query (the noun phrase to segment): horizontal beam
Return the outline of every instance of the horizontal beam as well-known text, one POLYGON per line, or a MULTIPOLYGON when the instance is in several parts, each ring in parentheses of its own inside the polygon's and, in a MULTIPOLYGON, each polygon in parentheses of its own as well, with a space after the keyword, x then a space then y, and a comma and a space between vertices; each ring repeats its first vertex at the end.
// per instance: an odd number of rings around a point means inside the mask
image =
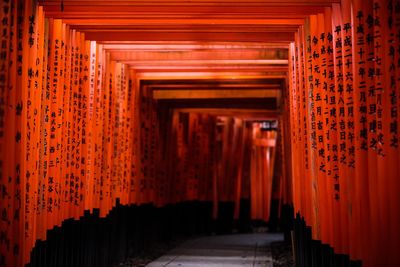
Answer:
POLYGON ((212 86, 216 87, 223 86, 230 86, 233 88, 239 88, 240 84, 260 88, 261 85, 266 86, 272 85, 283 84, 284 80, 283 79, 261 78, 254 78, 252 79, 239 79, 241 80, 233 79, 193 79, 189 80, 183 79, 178 79, 161 81, 155 80, 146 81, 142 84, 146 86, 151 86, 154 88, 158 86, 167 88, 173 86, 177 88, 182 88, 186 86, 195 85, 202 87, 208 87, 212 86))
POLYGON ((227 50, 231 51, 240 50, 244 50, 248 49, 253 50, 258 50, 281 49, 288 50, 288 45, 254 42, 208 42, 200 40, 194 41, 154 41, 150 42, 132 41, 114 41, 109 41, 101 42, 106 50, 132 50, 141 51, 180 51, 209 50, 216 51, 220 50, 224 51, 227 50))
POLYGON ((231 99, 236 98, 279 98, 281 94, 280 90, 269 89, 265 90, 261 89, 257 90, 251 89, 247 90, 231 90, 219 89, 217 90, 153 90, 153 95, 154 99, 209 99, 222 99, 227 98, 231 99))
POLYGON ((289 61, 284 59, 276 60, 261 59, 259 60, 213 60, 204 59, 194 60, 160 60, 136 61, 126 60, 122 58, 120 60, 127 64, 139 66, 144 66, 149 65, 156 66, 171 65, 176 66, 183 65, 187 66, 206 65, 251 65, 266 65, 287 66, 289 61))
POLYGON ((174 32, 170 33, 166 32, 149 32, 145 31, 141 32, 132 32, 126 31, 122 32, 114 31, 85 31, 85 37, 89 40, 101 42, 108 41, 118 42, 135 41, 149 42, 156 41, 190 41, 213 42, 256 42, 280 44, 286 46, 288 46, 290 42, 294 41, 294 33, 284 32, 267 32, 262 34, 258 33, 216 33, 216 34, 205 32, 174 32))
POLYGON ((221 109, 211 108, 178 108, 174 110, 178 111, 176 112, 190 113, 207 114, 216 116, 220 116, 233 117, 240 118, 248 120, 260 120, 275 119, 279 117, 279 112, 275 111, 262 110, 252 109, 245 109, 225 108, 221 109))
POLYGON ((122 26, 147 25, 180 25, 184 24, 195 25, 301 25, 304 23, 304 19, 270 18, 272 19, 254 18, 241 19, 231 18, 210 18, 206 17, 190 18, 168 18, 162 17, 160 18, 126 18, 122 19, 118 18, 100 18, 92 19, 92 18, 81 20, 83 19, 64 19, 63 22, 71 26, 76 25, 89 25, 87 26, 96 25, 122 26))
POLYGON ((243 73, 249 73, 253 72, 264 73, 285 73, 288 71, 288 67, 266 66, 254 66, 248 67, 247 65, 243 66, 234 66, 230 65, 220 66, 183 66, 185 65, 177 66, 140 66, 128 65, 130 69, 134 69, 137 72, 153 72, 151 73, 160 72, 187 72, 191 73, 198 72, 211 72, 211 71, 216 73, 221 72, 228 72, 232 73, 236 72, 243 73))
MULTIPOLYGON (((267 60, 287 60, 288 56, 288 51, 283 49, 253 50, 248 49, 244 50, 236 50, 232 51, 228 50, 216 51, 211 50, 193 51, 140 51, 124 49, 125 50, 114 50, 106 49, 106 51, 110 52, 111 58, 115 60, 134 61, 141 61, 145 60, 150 62, 153 61, 165 61, 178 60, 183 62, 191 60, 267 60)), ((256 61, 255 64, 259 64, 256 61)))
POLYGON ((248 109, 254 110, 255 109, 266 111, 268 110, 273 111, 279 111, 277 105, 277 98, 225 98, 223 99, 166 99, 158 100, 158 105, 163 108, 168 108, 172 109, 181 108, 203 108, 224 109, 228 109, 232 108, 249 110, 248 109))
POLYGON ((150 72, 138 73, 136 77, 140 80, 175 80, 179 79, 186 80, 190 80, 194 79, 205 80, 231 79, 233 81, 237 79, 287 79, 287 72, 281 72, 283 73, 275 72, 214 72, 203 71, 191 72, 156 72, 152 72, 148 71, 150 72))
POLYGON ((257 19, 259 20, 264 19, 272 20, 273 19, 305 19, 306 17, 316 13, 323 13, 321 12, 316 12, 311 14, 295 13, 231 13, 227 14, 221 13, 213 13, 211 16, 210 13, 179 13, 177 14, 169 12, 163 13, 157 12, 151 13, 119 12, 89 12, 91 13, 83 12, 67 12, 47 12, 44 14, 48 17, 67 20, 102 20, 121 19, 127 20, 148 19, 157 20, 161 19, 178 20, 182 20, 201 17, 203 19, 223 20, 224 19, 234 19, 238 21, 242 20, 257 19))
MULTIPOLYGON (((340 0, 311 0, 307 1, 303 0, 286 0, 282 1, 272 0, 252 0, 248 1, 238 0, 175 0, 155 0, 151 1, 145 0, 123 0, 125 1, 117 0, 113 1, 105 0, 64 0, 64 6, 84 6, 86 5, 97 6, 149 6, 153 5, 160 6, 193 5, 197 6, 210 5, 219 5, 238 6, 242 5, 249 6, 255 5, 276 6, 328 6, 334 3, 340 3, 340 0)), ((50 6, 60 6, 60 0, 39 0, 39 4, 50 6)))
POLYGON ((104 32, 105 31, 116 31, 121 33, 126 32, 152 32, 156 33, 161 32, 177 33, 194 32, 222 33, 226 32, 227 33, 268 33, 285 32, 292 33, 298 31, 298 25, 252 25, 250 28, 248 24, 244 25, 231 25, 227 24, 213 25, 192 25, 188 24, 170 25, 105 25, 77 25, 79 24, 73 26, 73 28, 79 31, 104 32))
POLYGON ((235 90, 241 89, 239 90, 247 89, 245 90, 254 89, 259 89, 257 90, 264 89, 262 90, 269 89, 281 89, 281 83, 267 84, 262 83, 258 84, 250 84, 242 82, 234 84, 210 84, 204 83, 198 84, 194 82, 190 82, 186 84, 176 84, 172 83, 166 84, 158 84, 146 86, 153 90, 172 90, 170 89, 177 90, 200 90, 204 89, 209 90, 217 90, 226 89, 235 90))

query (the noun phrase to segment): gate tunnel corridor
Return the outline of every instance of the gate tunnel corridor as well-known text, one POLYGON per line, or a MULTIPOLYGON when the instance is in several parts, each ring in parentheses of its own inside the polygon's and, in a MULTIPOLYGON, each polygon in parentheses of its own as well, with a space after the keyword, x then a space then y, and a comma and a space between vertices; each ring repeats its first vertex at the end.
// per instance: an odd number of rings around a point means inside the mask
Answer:
POLYGON ((129 256, 149 249, 159 242, 168 242, 179 236, 192 237, 250 232, 253 227, 267 226, 271 231, 283 231, 285 241, 292 245, 296 267, 323 266, 399 266, 398 248, 400 241, 399 120, 400 86, 400 0, 249 0, 152 0, 0 0, 0 6, 0 267, 40 266, 109 267, 124 261, 129 256))

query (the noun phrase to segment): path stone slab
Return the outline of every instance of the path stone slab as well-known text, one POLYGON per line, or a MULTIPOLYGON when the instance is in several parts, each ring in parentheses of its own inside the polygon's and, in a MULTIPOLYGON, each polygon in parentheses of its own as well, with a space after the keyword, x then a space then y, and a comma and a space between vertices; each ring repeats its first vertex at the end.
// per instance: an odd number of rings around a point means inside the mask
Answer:
POLYGON ((282 241, 284 237, 280 234, 259 233, 255 234, 240 234, 220 236, 212 236, 199 238, 188 241, 147 265, 147 267, 222 267, 227 266, 269 267, 273 267, 271 252, 270 247, 271 242, 282 241))

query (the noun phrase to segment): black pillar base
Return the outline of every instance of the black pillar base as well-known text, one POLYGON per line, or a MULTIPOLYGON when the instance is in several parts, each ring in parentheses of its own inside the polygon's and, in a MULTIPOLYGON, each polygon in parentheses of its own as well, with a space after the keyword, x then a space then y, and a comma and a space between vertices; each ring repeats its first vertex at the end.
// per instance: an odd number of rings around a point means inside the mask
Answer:
POLYGON ((354 261, 350 260, 349 255, 337 254, 334 252, 333 248, 326 244, 322 244, 319 240, 313 240, 312 237, 311 228, 307 226, 303 218, 298 213, 294 220, 295 247, 294 249, 295 253, 295 257, 296 267, 362 267, 362 261, 354 261))
MULTIPOLYGON (((154 207, 153 205, 129 206, 116 205, 105 218, 99 218, 99 210, 95 210, 91 213, 86 211, 80 220, 69 219, 63 222, 61 227, 57 227, 47 232, 47 241, 37 241, 35 247, 31 253, 31 261, 26 267, 108 267, 124 261, 129 257, 145 253, 153 248, 155 244, 160 243, 167 244, 177 238, 184 238, 192 236, 216 233, 220 234, 231 233, 234 226, 233 215, 233 203, 228 202, 219 204, 219 215, 216 221, 212 221, 212 202, 205 202, 193 201, 180 203, 159 208, 154 207)), ((244 199, 241 214, 237 226, 242 230, 249 228, 249 204, 244 199)))

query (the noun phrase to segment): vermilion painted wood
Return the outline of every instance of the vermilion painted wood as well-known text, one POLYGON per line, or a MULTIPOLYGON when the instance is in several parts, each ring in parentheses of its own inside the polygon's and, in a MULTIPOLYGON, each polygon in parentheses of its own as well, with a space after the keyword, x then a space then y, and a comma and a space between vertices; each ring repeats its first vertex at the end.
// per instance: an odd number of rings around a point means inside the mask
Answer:
MULTIPOLYGON (((397 147, 390 147, 389 133, 396 128, 391 119, 393 106, 398 105, 388 89, 379 95, 375 90, 381 81, 387 89, 392 58, 384 51, 390 51, 389 44, 398 44, 398 40, 390 41, 386 21, 369 27, 367 16, 388 17, 388 1, 343 1, 341 8, 336 1, 210 1, 206 0, 186 1, 64 1, 64 12, 59 1, 41 1, 46 14, 36 14, 32 1, 25 1, 24 17, 35 19, 32 33, 29 19, 16 26, 22 33, 22 48, 21 75, 14 66, 6 68, 7 78, 2 81, 10 91, 6 99, 6 122, 10 127, 1 138, 2 158, 6 164, 1 173, 20 178, 21 184, 3 183, 8 192, 21 194, 21 201, 16 199, 0 202, 2 210, 7 207, 7 218, 19 211, 20 222, 15 223, 12 230, 3 222, 0 226, 20 249, 21 254, 14 257, 8 250, 7 261, 9 266, 19 266, 29 261, 29 254, 36 239, 45 239, 45 232, 69 217, 79 219, 85 209, 100 207, 101 216, 106 216, 119 197, 121 203, 154 203, 158 205, 199 198, 204 188, 209 188, 210 195, 204 197, 217 203, 219 199, 237 200, 239 190, 245 196, 246 186, 244 179, 242 190, 238 185, 223 195, 219 187, 229 187, 229 177, 240 177, 226 166, 239 160, 230 153, 234 149, 225 144, 222 155, 227 158, 207 170, 215 173, 205 186, 195 180, 196 168, 187 162, 175 167, 183 173, 176 184, 171 182, 170 192, 177 188, 179 196, 162 195, 162 187, 175 173, 166 178, 155 171, 154 164, 161 155, 153 148, 167 142, 157 134, 160 126, 152 97, 154 90, 201 90, 214 89, 215 84, 189 85, 195 80, 233 80, 245 89, 283 86, 270 80, 286 77, 290 72, 290 115, 294 207, 312 227, 314 238, 320 238, 334 247, 337 253, 350 253, 351 259, 362 259, 366 266, 377 266, 383 256, 382 264, 396 264, 395 244, 400 240, 397 228, 399 217, 396 207, 397 147), (322 161, 319 155, 321 149, 332 150, 327 154, 334 158, 333 146, 341 146, 340 129, 331 131, 328 138, 312 152, 310 138, 314 111, 317 120, 328 120, 330 116, 318 114, 318 108, 345 109, 345 116, 337 115, 316 134, 324 132, 343 119, 346 138, 342 156, 351 157, 352 121, 347 104, 317 104, 309 96, 317 78, 326 81, 320 73, 309 79, 316 64, 321 64, 324 58, 313 58, 312 40, 307 37, 332 31, 334 65, 323 69, 334 71, 334 91, 322 93, 329 97, 357 98, 356 91, 339 92, 340 84, 347 88, 360 82, 355 75, 359 72, 360 48, 365 49, 367 76, 367 94, 368 152, 358 150, 360 124, 355 121, 356 165, 354 171, 345 163, 330 164, 331 176, 314 171, 322 161), (98 84, 103 84, 96 93, 92 90, 91 47, 88 40, 104 42, 96 51, 95 59, 102 63, 98 84), (360 10, 364 12, 363 24, 366 34, 384 33, 369 45, 357 45, 355 26, 360 10), (271 53, 271 49, 287 49, 290 42, 290 71, 286 62, 261 61, 286 59, 286 54, 271 53), (334 200, 334 176, 340 174, 340 199, 334 200), (129 166, 134 169, 129 189, 122 173, 130 172, 129 166), (97 193, 95 188, 97 172, 102 174, 103 185, 97 193), (354 43, 349 54, 343 42, 349 36, 354 43), (351 69, 354 79, 341 81, 340 74, 345 75, 351 69), (55 47, 55 39, 61 40, 71 48, 55 47), (352 34, 344 32, 345 23, 352 21, 352 34), (384 68, 383 76, 373 74, 382 64, 384 68), (21 117, 12 111, 21 102, 21 117), (15 153, 9 161, 4 155, 15 148, 15 153), (101 147, 101 155, 93 151, 93 143, 101 147), (347 60, 348 56, 353 60, 352 65, 339 65, 347 60), (60 205, 59 201, 68 201, 69 196, 74 203, 60 205), (48 190, 53 182, 60 191, 48 190), (169 82, 169 87, 157 84, 161 81, 169 82), (70 179, 70 185, 62 183, 63 178, 70 179), (44 94, 31 94, 39 88, 44 94), (55 61, 66 67, 55 68, 55 61), (66 55, 57 58, 56 50, 66 55), (130 102, 127 97, 129 92, 134 94, 130 102), (334 2, 332 18, 328 15, 334 2), (21 143, 14 142, 20 133, 21 143), (385 243, 390 243, 393 248, 386 249, 385 243), (128 118, 133 118, 134 124, 128 124, 128 118), (44 24, 44 15, 48 17, 48 24, 44 24), (141 82, 151 84, 141 88, 141 82), (128 166, 121 163, 134 161, 128 166), (143 166, 149 169, 142 174, 143 166), (343 30, 335 32, 339 25, 343 30), (173 81, 179 79, 182 86, 173 81), (53 117, 57 127, 52 126, 53 117)), ((197 141, 185 143, 186 133, 206 143, 214 139, 215 116, 237 116, 246 120, 273 115, 254 111, 190 109, 190 122, 179 121, 180 116, 173 117, 174 145, 179 146, 174 156, 201 162, 207 154, 189 155, 190 149, 199 149, 197 141), (200 117, 199 111, 208 113, 210 117, 200 117)), ((255 150, 252 166, 253 180, 262 181, 261 172, 271 170, 262 158, 266 151, 264 146, 255 150)), ((266 219, 268 214, 260 211, 268 201, 268 195, 252 187, 254 215, 266 219)), ((13 57, 16 62, 17 40, 3 34, 2 45, 6 61, 13 57)), ((230 126, 223 130, 225 137, 238 141, 238 130, 230 118, 230 126)), ((361 119, 361 111, 354 102, 355 120, 361 119)), ((2 32, 12 29, 9 25, 1 25, 2 32)), ((225 82, 220 87, 236 90, 225 82)), ((320 42, 313 51, 323 49, 320 42)), ((395 21, 399 16, 393 8, 395 21)), ((2 13, 2 19, 11 17, 2 13)), ((169 152, 177 147, 170 145, 169 152)))

